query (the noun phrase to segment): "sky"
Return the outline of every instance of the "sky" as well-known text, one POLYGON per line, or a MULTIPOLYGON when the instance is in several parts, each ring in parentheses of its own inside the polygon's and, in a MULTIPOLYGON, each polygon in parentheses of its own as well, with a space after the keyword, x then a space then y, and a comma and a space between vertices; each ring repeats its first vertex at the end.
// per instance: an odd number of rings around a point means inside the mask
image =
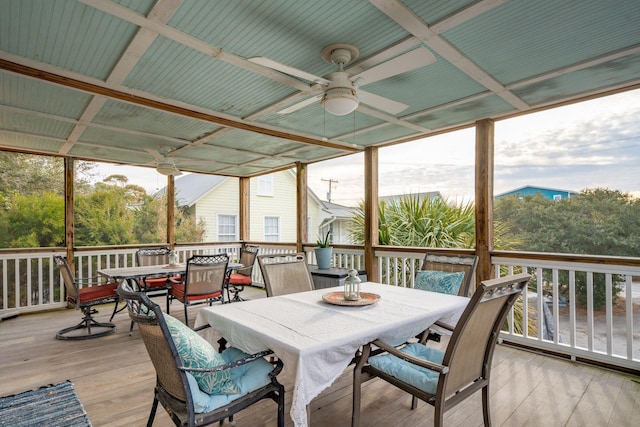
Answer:
MULTIPOLYGON (((494 195, 528 185, 572 191, 579 191, 589 188, 609 188, 640 198, 640 89, 606 97, 495 122, 495 146, 494 195)), ((438 191, 448 200, 460 202, 472 201, 474 193, 474 148, 475 130, 472 128, 379 149, 379 196, 438 191)), ((359 153, 337 159, 311 164, 308 168, 308 184, 318 197, 327 200, 331 179, 331 202, 352 206, 363 200, 363 154, 359 153)), ((151 193, 166 185, 166 178, 151 168, 112 166, 99 168, 101 179, 113 173, 126 175, 130 183, 140 185, 151 193)))

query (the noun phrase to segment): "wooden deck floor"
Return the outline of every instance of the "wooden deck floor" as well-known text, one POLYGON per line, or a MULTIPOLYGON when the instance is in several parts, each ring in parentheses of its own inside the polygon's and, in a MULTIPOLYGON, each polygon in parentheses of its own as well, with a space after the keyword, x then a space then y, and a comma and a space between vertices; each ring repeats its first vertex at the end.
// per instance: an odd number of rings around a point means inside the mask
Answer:
MULTIPOLYGON (((81 314, 73 309, 53 312, 18 316, 0 323, 0 397, 71 379, 94 426, 145 426, 151 404, 155 373, 136 328, 132 335, 128 335, 129 321, 125 313, 118 314, 115 319, 118 330, 110 336, 79 342, 54 340, 55 331, 78 322, 81 314)), ((574 363, 499 345, 494 359, 491 398, 493 424, 499 426, 637 426, 640 419, 640 378, 574 363)), ((363 390, 362 426, 402 426, 433 425, 433 408, 423 403, 414 411, 410 411, 410 397, 381 381, 375 380, 367 383, 363 390)), ((349 426, 351 413, 351 372, 348 368, 337 381, 312 402, 311 422, 313 426, 349 426)), ((445 414, 445 424, 449 426, 481 426, 483 421, 479 394, 445 414)), ((236 415, 236 426, 275 426, 275 403, 265 401, 236 415)), ((160 427, 173 425, 164 411, 159 410, 154 425, 160 427)), ((281 374, 281 381, 287 388, 287 414, 291 399, 291 381, 281 374)), ((107 321, 112 306, 104 306, 96 318, 107 321)), ((182 308, 175 304, 173 310, 178 318, 182 318, 182 308)), ((189 317, 194 320, 197 307, 193 307, 189 317)), ((287 415, 287 426, 293 425, 287 415)))

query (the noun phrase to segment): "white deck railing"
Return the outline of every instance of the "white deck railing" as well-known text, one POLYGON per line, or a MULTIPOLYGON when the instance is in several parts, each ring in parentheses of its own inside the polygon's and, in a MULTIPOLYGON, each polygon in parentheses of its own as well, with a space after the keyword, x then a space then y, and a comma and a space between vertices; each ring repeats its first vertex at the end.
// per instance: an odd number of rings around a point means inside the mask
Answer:
MULTIPOLYGON (((640 268, 636 265, 619 265, 536 259, 532 256, 525 258, 494 257, 492 261, 497 276, 526 271, 534 276, 520 305, 528 315, 520 318, 512 311, 508 318, 508 328, 501 333, 504 340, 565 355, 573 359, 585 359, 640 371, 640 305, 633 305, 634 285, 640 293, 640 284, 633 284, 633 277, 640 277, 640 268), (578 304, 577 277, 586 283, 586 303, 578 304), (604 309, 598 310, 594 304, 596 291, 602 292, 606 295, 604 309), (613 291, 615 285, 622 287, 615 305, 613 291)), ((53 260, 54 255, 65 254, 61 248, 43 251, 0 251, 0 319, 16 314, 65 307, 63 283, 53 260)), ((413 287, 415 274, 421 265, 423 253, 414 250, 405 252, 384 249, 375 251, 379 261, 380 282, 394 286, 413 287)), ((75 267, 77 277, 94 277, 100 268, 132 266, 134 262, 136 248, 107 248, 84 248, 76 252, 75 267)), ((240 243, 184 246, 176 247, 181 263, 195 254, 227 252, 232 258, 238 258, 240 243)), ((364 269, 363 249, 354 248, 334 248, 332 265, 338 267, 364 269)), ((260 254, 295 252, 295 245, 289 245, 260 243, 260 254)), ((261 287, 263 283, 259 268, 253 268, 253 284, 261 287)), ((312 247, 304 247, 309 261, 314 264, 315 258, 312 247)))

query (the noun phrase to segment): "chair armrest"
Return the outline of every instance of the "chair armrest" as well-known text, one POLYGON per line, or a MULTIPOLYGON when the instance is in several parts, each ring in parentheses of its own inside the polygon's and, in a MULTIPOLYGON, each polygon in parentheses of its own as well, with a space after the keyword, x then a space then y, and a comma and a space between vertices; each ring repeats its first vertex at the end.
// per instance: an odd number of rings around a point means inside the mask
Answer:
POLYGON ((379 340, 375 340, 373 344, 391 354, 405 361, 440 373, 445 374, 449 371, 449 367, 423 359, 412 356, 402 352, 398 349, 383 342, 379 340))
POLYGON ((182 275, 180 276, 180 280, 177 280, 173 277, 168 277, 168 282, 171 284, 182 284, 184 283, 184 279, 182 275))
POLYGON ((435 325, 442 328, 446 329, 452 332, 455 328, 455 326, 439 321, 437 321, 433 324, 435 325))
MULTIPOLYGON (((271 350, 266 350, 261 352, 249 355, 246 357, 233 362, 221 365, 211 368, 192 368, 183 366, 179 366, 178 369, 185 372, 217 372, 226 370, 252 362, 257 359, 262 358, 269 355, 273 353, 271 350)), ((281 365, 282 361, 278 364, 281 365)))

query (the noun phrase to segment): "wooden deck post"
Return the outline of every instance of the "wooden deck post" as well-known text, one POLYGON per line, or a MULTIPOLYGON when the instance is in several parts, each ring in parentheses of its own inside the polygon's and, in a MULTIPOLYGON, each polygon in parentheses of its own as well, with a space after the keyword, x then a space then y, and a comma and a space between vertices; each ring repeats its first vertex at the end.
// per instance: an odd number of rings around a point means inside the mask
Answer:
POLYGON ((375 247, 379 243, 378 230, 378 147, 365 147, 364 158, 365 162, 364 167, 364 211, 365 215, 364 222, 364 251, 365 269, 368 276, 368 280, 376 282, 380 281, 379 272, 379 263, 374 253, 375 247))
POLYGON ((296 224, 296 248, 297 252, 302 252, 304 243, 308 242, 308 191, 307 168, 307 164, 296 162, 296 182, 297 190, 296 215, 297 219, 296 224))
POLYGON ((240 241, 245 242, 250 241, 250 178, 246 177, 239 177, 239 237, 240 241))
POLYGON ((64 193, 65 203, 64 207, 65 211, 65 239, 66 255, 67 261, 72 271, 74 271, 74 218, 74 159, 70 157, 64 157, 64 193))
POLYGON ((172 250, 175 248, 175 185, 175 179, 173 175, 169 175, 167 178, 167 234, 166 238, 169 246, 172 250))
POLYGON ((476 273, 476 283, 492 278, 492 270, 490 252, 493 248, 493 190, 494 168, 494 120, 486 119, 476 122, 475 188, 475 203, 476 253, 478 257, 478 263, 476 273))

